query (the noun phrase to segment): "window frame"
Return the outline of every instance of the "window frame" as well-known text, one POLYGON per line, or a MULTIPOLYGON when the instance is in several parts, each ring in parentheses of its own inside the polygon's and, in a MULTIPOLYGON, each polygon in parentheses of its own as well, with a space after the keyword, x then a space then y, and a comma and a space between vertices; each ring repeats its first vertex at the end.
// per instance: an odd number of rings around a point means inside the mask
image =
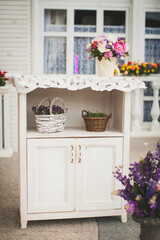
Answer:
MULTIPOLYGON (((35 18, 33 32, 36 26, 38 30, 34 34, 33 45, 32 45, 35 50, 33 53, 33 59, 32 63, 33 67, 32 69, 32 73, 40 74, 44 74, 44 36, 66 37, 66 75, 74 75, 74 38, 77 37, 90 37, 95 38, 97 35, 106 34, 103 30, 104 24, 104 16, 103 14, 105 10, 116 11, 126 11, 125 20, 125 33, 118 34, 119 37, 124 38, 129 42, 130 36, 130 24, 131 22, 129 17, 130 15, 130 5, 118 7, 115 7, 115 4, 110 5, 104 4, 100 6, 88 4, 83 4, 83 6, 79 3, 73 3, 72 5, 68 3, 65 4, 65 8, 61 3, 51 3, 39 2, 36 15, 34 18, 37 16, 37 21, 35 18), (44 32, 44 9, 55 9, 66 10, 67 15, 66 32, 44 32), (74 10, 96 10, 96 32, 74 32, 74 10), (35 39, 37 39, 37 43, 35 39)), ((95 70, 96 74, 97 74, 97 69, 95 70)))
POLYGON ((143 54, 142 52, 143 56, 143 61, 145 61, 145 40, 150 39, 156 40, 154 39, 160 40, 160 34, 146 34, 145 31, 145 20, 146 12, 160 12, 160 8, 156 9, 150 8, 143 8, 143 20, 142 25, 143 23, 142 27, 143 25, 143 54))

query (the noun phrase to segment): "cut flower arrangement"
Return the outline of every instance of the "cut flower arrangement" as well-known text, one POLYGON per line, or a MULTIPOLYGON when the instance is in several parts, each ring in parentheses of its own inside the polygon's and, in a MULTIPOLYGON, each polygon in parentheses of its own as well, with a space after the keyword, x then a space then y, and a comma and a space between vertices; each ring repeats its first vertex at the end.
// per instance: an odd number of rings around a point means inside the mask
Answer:
POLYGON ((101 61, 103 57, 110 60, 111 57, 121 58, 127 56, 129 56, 128 49, 129 51, 129 48, 125 41, 126 40, 121 39, 113 34, 107 34, 106 36, 102 35, 95 38, 91 40, 91 42, 87 44, 86 49, 87 52, 91 54, 89 55, 88 59, 90 59, 96 57, 97 57, 99 61, 101 61))
POLYGON ((6 82, 6 81, 9 79, 5 77, 5 74, 8 72, 4 71, 2 72, 0 69, 0 87, 3 86, 5 86, 6 82))
MULTIPOLYGON (((160 73, 160 64, 155 63, 151 63, 143 62, 140 64, 138 62, 134 61, 132 62, 128 62, 128 64, 123 64, 123 66, 118 66, 120 70, 121 73, 126 76, 130 76, 134 75, 136 76, 147 75, 160 73)), ((117 74, 117 72, 115 69, 115 74, 117 74)))
MULTIPOLYGON (((50 115, 50 106, 47 106, 41 105, 39 106, 34 106, 32 107, 32 111, 33 111, 35 115, 50 115)), ((52 108, 52 114, 63 114, 64 112, 64 108, 63 110, 60 106, 56 105, 53 105, 52 108)))
POLYGON ((130 164, 130 169, 129 167, 130 172, 128 178, 125 174, 123 177, 121 166, 117 168, 114 173, 114 177, 120 181, 124 187, 124 189, 118 190, 114 193, 121 197, 128 202, 125 206, 126 212, 134 212, 135 215, 139 217, 145 217, 160 218, 160 142, 158 142, 156 151, 153 153, 149 151, 146 156, 139 161, 134 163, 135 164, 130 164))
POLYGON ((58 132, 63 130, 66 123, 66 110, 64 102, 61 98, 54 98, 51 102, 49 98, 45 98, 37 105, 39 106, 33 106, 32 109, 35 115, 35 119, 37 127, 37 131, 41 133, 49 133, 58 132), (53 104, 56 102, 54 101, 60 101, 63 106, 64 107, 61 107, 57 105, 53 104), (42 101, 43 102, 47 100, 49 103, 49 105, 47 106, 42 105, 42 101))

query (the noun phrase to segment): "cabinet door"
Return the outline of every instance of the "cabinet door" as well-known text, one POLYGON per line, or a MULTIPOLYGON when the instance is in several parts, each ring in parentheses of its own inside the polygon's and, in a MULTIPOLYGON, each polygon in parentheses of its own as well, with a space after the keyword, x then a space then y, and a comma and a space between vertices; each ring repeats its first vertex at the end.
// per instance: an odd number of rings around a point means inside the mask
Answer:
POLYGON ((90 138, 86 139, 81 139, 77 140, 77 150, 76 177, 76 192, 76 210, 89 210, 112 209, 121 208, 121 198, 111 194, 115 189, 120 188, 120 184, 114 177, 112 172, 115 170, 115 166, 122 164, 122 138, 90 138))
POLYGON ((75 151, 74 147, 75 143, 75 140, 69 139, 28 139, 27 142, 28 169, 28 213, 48 212, 69 211, 73 211, 74 207, 75 185, 74 187, 75 179, 75 163, 74 159, 75 155, 74 153, 75 151))

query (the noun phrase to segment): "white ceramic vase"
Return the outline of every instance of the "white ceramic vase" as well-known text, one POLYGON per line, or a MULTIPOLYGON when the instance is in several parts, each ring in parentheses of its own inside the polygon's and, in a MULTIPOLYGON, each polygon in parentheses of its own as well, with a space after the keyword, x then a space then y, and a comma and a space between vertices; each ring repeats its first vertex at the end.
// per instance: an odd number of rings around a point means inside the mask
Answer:
POLYGON ((99 76, 113 77, 114 76, 114 72, 115 68, 119 73, 119 70, 116 64, 116 57, 111 57, 109 61, 108 59, 103 57, 101 61, 98 60, 98 58, 96 58, 98 71, 99 76))

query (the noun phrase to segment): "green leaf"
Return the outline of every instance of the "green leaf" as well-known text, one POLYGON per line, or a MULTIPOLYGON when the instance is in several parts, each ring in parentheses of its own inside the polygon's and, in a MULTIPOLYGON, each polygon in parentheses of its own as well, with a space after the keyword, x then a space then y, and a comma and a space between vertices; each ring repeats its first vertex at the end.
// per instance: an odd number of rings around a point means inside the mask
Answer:
POLYGON ((135 181, 134 184, 134 186, 133 186, 132 190, 136 195, 141 194, 144 198, 145 195, 143 191, 138 185, 135 181))

